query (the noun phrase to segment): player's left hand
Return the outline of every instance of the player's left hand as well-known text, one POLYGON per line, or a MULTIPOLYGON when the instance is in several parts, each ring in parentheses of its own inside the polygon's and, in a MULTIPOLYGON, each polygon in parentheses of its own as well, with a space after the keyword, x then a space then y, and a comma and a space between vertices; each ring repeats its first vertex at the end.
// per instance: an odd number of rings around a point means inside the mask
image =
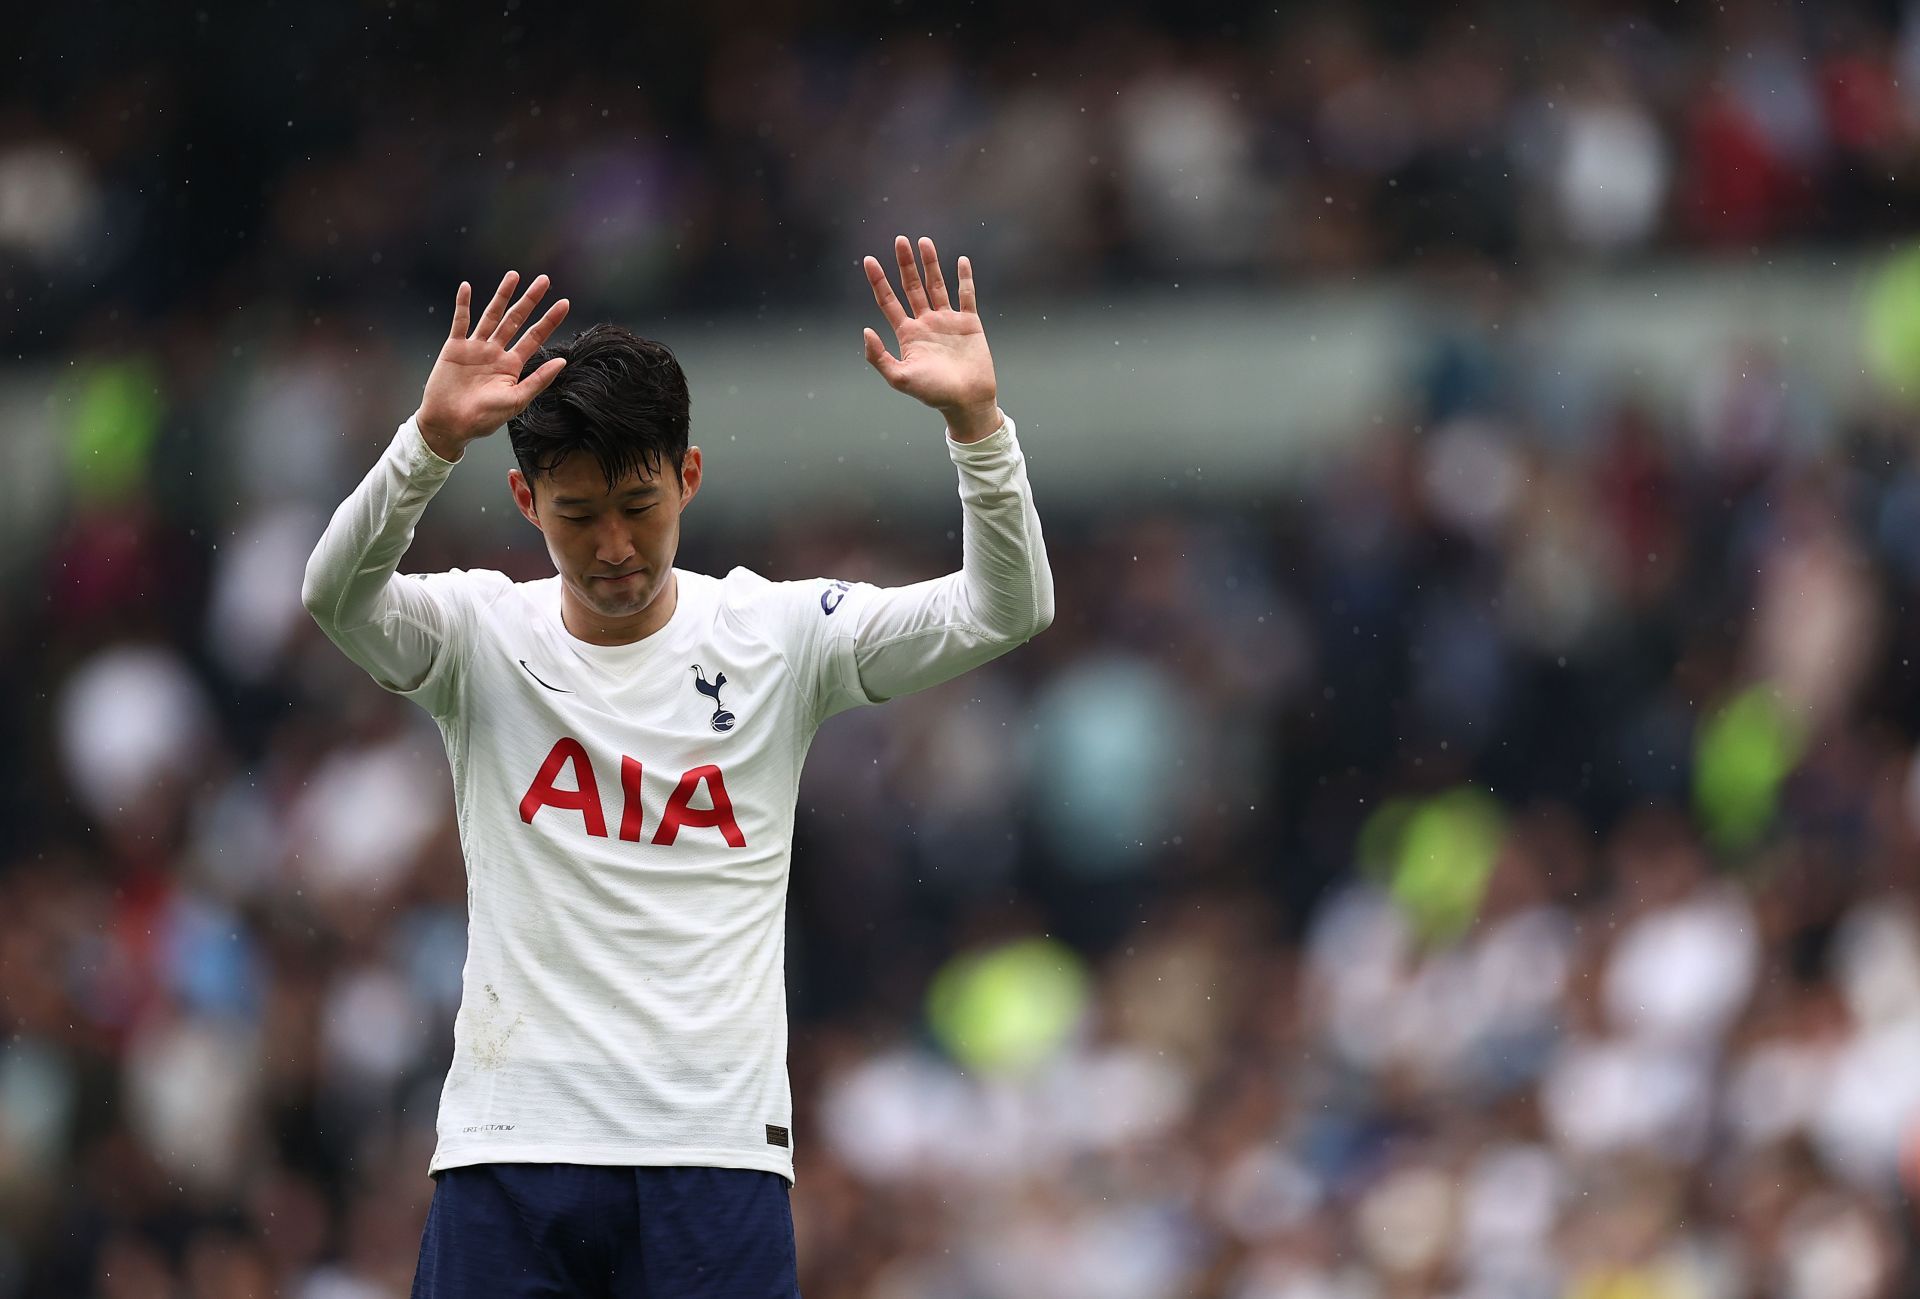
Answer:
POLYGON ((957 441, 974 442, 994 432, 1001 424, 993 364, 978 311, 970 261, 962 255, 957 262, 957 301, 951 301, 932 239, 920 238, 919 251, 925 267, 924 281, 908 238, 896 236, 895 253, 908 310, 896 296, 881 263, 870 255, 862 262, 876 301, 896 335, 899 357, 889 352, 874 329, 864 329, 866 359, 896 389, 939 411, 946 418, 950 435, 957 441))

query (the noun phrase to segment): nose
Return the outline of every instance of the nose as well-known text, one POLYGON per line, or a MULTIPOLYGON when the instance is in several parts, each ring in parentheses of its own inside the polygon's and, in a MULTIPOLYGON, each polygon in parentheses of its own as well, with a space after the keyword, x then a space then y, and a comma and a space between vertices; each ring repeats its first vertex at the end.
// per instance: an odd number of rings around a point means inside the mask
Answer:
POLYGON ((633 539, 617 517, 603 521, 596 535, 596 560, 610 569, 622 568, 636 555, 633 539))

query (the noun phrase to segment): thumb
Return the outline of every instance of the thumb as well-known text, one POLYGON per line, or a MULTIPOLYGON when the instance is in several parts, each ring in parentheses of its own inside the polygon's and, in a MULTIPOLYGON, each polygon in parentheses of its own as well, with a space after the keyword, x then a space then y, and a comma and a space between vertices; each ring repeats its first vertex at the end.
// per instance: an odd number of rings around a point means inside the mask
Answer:
POLYGON ((513 398, 520 403, 522 409, 550 385, 567 363, 565 358, 555 358, 545 363, 533 373, 522 378, 513 388, 513 398))
POLYGON ((886 349, 878 335, 872 328, 863 329, 863 337, 866 359, 891 386, 897 387, 904 379, 904 365, 886 349))

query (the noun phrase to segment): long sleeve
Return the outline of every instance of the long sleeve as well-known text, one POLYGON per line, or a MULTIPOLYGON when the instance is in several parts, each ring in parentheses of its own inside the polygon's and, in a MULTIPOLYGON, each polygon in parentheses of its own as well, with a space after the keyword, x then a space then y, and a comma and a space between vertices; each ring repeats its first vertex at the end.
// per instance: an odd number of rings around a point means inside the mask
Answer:
POLYGON ((992 435, 972 444, 945 439, 956 470, 963 513, 962 567, 935 579, 898 587, 823 578, 774 583, 743 567, 730 571, 728 613, 776 643, 808 701, 816 724, 839 712, 937 685, 1002 655, 1047 628, 1054 616, 1053 580, 1014 422, 1009 417, 992 435))
POLYGON ((411 417, 400 428, 376 464, 334 514, 305 567, 302 601, 329 638, 385 688, 410 695, 440 674, 454 616, 446 596, 426 577, 395 577, 396 565, 410 544, 420 515, 454 467, 428 448, 411 417))
POLYGON ((995 433, 971 445, 946 438, 948 452, 958 472, 963 518, 963 562, 960 570, 932 580, 898 588, 874 588, 855 611, 851 650, 860 686, 870 700, 882 700, 944 682, 1032 638, 1051 623, 1054 613, 1054 589, 1043 537, 1014 423, 1009 417, 995 433))
POLYGON ((1035 637, 1054 619, 1054 577, 1046 561, 1046 545, 1014 422, 1010 417, 992 434, 971 444, 947 438, 947 453, 959 474, 962 515, 962 563, 958 572, 900 587, 877 587, 868 583, 833 583, 812 602, 812 622, 828 624, 819 664, 821 718, 860 704, 872 704, 945 682, 1035 637))

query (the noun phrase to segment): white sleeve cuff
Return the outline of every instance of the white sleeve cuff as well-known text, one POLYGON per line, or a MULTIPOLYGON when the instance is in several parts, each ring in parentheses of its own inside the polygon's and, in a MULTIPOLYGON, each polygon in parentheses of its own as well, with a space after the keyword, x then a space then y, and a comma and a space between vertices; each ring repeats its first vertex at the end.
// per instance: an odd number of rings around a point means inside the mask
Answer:
POLYGON ((961 442, 952 437, 950 431, 944 435, 951 457, 956 460, 978 457, 985 458, 1003 452, 1015 441, 1015 421, 1003 412, 1003 421, 997 429, 986 437, 974 442, 961 442))
POLYGON ((398 429, 392 445, 399 454, 401 463, 409 478, 444 477, 454 469, 456 463, 444 459, 427 444, 419 430, 414 416, 409 416, 398 429))

